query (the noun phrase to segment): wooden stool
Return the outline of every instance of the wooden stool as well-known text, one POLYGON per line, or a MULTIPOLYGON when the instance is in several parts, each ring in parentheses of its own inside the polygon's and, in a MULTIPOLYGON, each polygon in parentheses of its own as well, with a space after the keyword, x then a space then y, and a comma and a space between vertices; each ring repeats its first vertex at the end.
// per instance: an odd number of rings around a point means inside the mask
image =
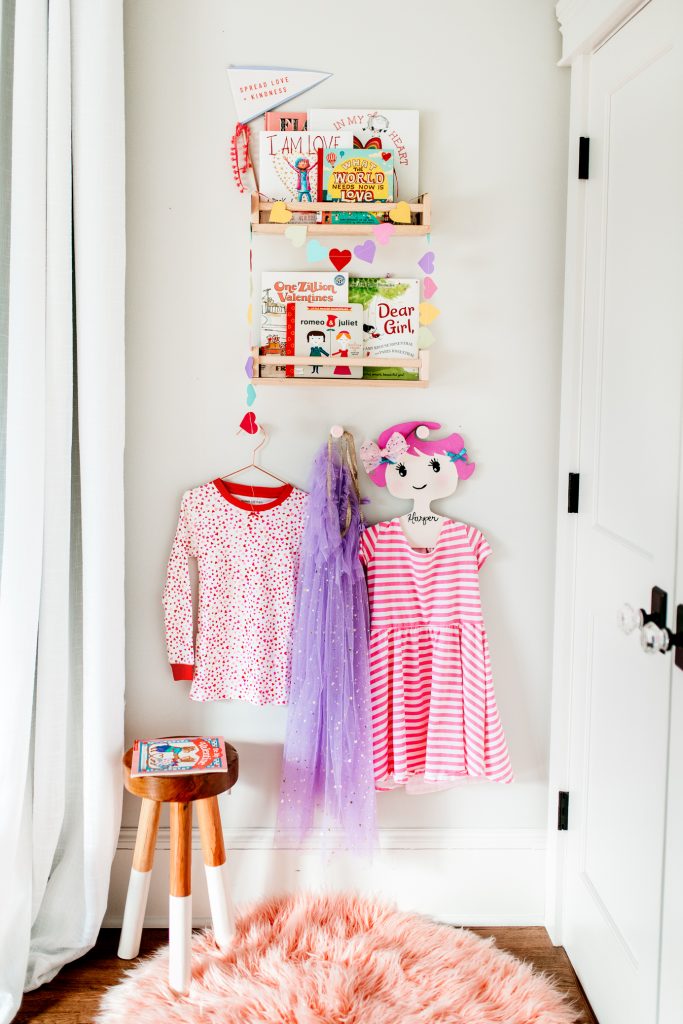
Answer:
POLYGON ((138 955, 152 869, 161 803, 170 802, 169 980, 170 987, 181 995, 189 991, 192 918, 191 901, 191 856, 192 802, 196 804, 215 940, 219 947, 227 948, 234 933, 234 912, 228 885, 225 851, 217 795, 232 788, 238 777, 238 755, 234 748, 226 743, 228 771, 198 775, 131 777, 132 747, 123 756, 124 785, 129 792, 142 798, 142 803, 118 952, 119 958, 132 959, 138 955))

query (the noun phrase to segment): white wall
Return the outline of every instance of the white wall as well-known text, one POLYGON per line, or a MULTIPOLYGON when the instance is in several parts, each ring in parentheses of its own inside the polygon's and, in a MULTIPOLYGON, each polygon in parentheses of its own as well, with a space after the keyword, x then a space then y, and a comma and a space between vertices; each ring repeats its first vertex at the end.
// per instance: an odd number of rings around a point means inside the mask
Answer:
MULTIPOLYGON (((224 733, 241 753, 241 781, 222 809, 228 841, 246 851, 237 860, 238 886, 242 894, 315 881, 311 855, 273 854, 268 844, 275 814, 286 711, 235 704, 191 704, 186 683, 172 684, 165 657, 160 597, 181 492, 249 461, 249 439, 234 435, 245 408, 243 365, 247 353, 248 201, 233 189, 227 153, 234 112, 224 68, 232 61, 330 69, 335 76, 303 98, 304 105, 374 104, 421 109, 421 183, 433 199, 432 247, 437 255, 438 344, 432 349, 433 382, 428 390, 262 388, 253 409, 272 434, 263 463, 303 487, 315 452, 332 422, 343 422, 361 442, 396 421, 425 417, 461 430, 478 469, 442 510, 483 528, 496 554, 481 575, 498 699, 517 780, 511 788, 485 784, 417 798, 397 792, 378 797, 385 844, 380 876, 396 875, 392 892, 448 919, 540 920, 549 727, 554 527, 566 162, 568 74, 555 67, 561 44, 550 0, 441 0, 423 5, 397 0, 365 31, 357 19, 336 20, 331 8, 260 1, 258 6, 215 0, 126 0, 127 169, 128 173, 127 426, 127 737, 188 731, 224 733), (494 890, 477 864, 497 873, 510 901, 494 890), (426 892, 439 878, 436 903, 426 892)), ((402 239, 375 267, 413 276, 425 243, 402 239)), ((255 258, 262 267, 295 267, 297 257, 285 239, 255 239, 255 258)), ((110 921, 119 915, 132 833, 125 831, 114 875, 110 921)), ((404 510, 367 482, 373 522, 404 510)), ((367 871, 345 866, 339 881, 363 884, 367 871)), ((138 807, 128 800, 123 825, 135 826, 138 807)), ((158 899, 152 918, 163 913, 163 878, 158 899)))

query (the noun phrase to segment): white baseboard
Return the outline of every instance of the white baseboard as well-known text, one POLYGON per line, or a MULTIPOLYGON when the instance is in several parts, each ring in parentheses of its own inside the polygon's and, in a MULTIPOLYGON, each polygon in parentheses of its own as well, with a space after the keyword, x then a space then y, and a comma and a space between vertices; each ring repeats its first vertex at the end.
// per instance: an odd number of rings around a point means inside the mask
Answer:
MULTIPOLYGON (((274 830, 265 828, 227 828, 224 834, 235 903, 240 904, 298 889, 328 890, 349 889, 381 896, 397 903, 403 909, 421 912, 446 923, 486 926, 543 925, 546 832, 538 829, 383 829, 380 834, 380 850, 370 863, 342 851, 325 852, 320 835, 314 835, 303 848, 274 848, 274 830)), ((145 922, 146 927, 167 927, 168 921, 169 829, 160 829, 145 922)), ((104 927, 120 927, 136 834, 135 828, 124 828, 121 833, 112 871, 109 901, 104 927)), ((198 928, 209 923, 209 908, 197 829, 193 830, 193 922, 198 928)))

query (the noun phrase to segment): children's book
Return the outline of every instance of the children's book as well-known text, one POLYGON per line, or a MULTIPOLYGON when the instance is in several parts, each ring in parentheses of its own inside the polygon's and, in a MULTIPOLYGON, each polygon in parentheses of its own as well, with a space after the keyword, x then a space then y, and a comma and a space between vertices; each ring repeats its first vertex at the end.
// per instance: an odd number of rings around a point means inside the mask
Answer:
POLYGON ((318 188, 318 152, 321 148, 341 146, 351 148, 353 143, 351 132, 318 132, 262 131, 260 135, 258 180, 260 192, 270 199, 300 202, 315 201, 318 188))
MULTIPOLYGON (((286 321, 287 303, 304 302, 328 307, 346 305, 348 301, 348 274, 339 272, 263 272, 261 276, 261 313, 258 342, 261 355, 287 355, 286 340, 286 321)), ((260 375, 264 377, 286 377, 284 365, 260 366, 260 375)))
POLYGON ((360 108, 339 108, 335 109, 311 109, 308 113, 308 131, 327 131, 352 132, 353 144, 356 148, 392 149, 394 153, 394 163, 397 187, 394 198, 411 202, 420 195, 418 175, 419 153, 419 112, 415 110, 400 110, 388 109, 376 110, 360 108))
POLYGON ((307 131, 307 116, 306 112, 297 112, 278 110, 271 110, 266 112, 265 117, 265 130, 274 132, 297 131, 307 131))
POLYGON ((227 764, 224 739, 219 737, 179 737, 135 740, 133 751, 130 777, 149 776, 172 776, 180 774, 188 774, 192 775, 227 771, 227 764))
POLYGON ((367 202, 372 203, 392 201, 394 197, 394 154, 391 150, 359 149, 335 148, 320 149, 318 160, 318 202, 367 202))
MULTIPOLYGON (((305 356, 341 356, 347 358, 360 358, 363 354, 363 308, 358 304, 334 306, 293 302, 287 304, 286 351, 288 355, 305 356)), ((286 366, 286 377, 329 377, 353 379, 362 377, 362 367, 336 366, 310 365, 301 366, 286 366)))
MULTIPOLYGON (((349 302, 362 304, 364 312, 364 350, 367 357, 392 359, 401 357, 416 358, 418 353, 420 285, 418 279, 378 278, 354 278, 349 279, 349 302)), ((414 380, 419 378, 417 368, 396 367, 363 367, 363 377, 367 379, 393 379, 414 380)))

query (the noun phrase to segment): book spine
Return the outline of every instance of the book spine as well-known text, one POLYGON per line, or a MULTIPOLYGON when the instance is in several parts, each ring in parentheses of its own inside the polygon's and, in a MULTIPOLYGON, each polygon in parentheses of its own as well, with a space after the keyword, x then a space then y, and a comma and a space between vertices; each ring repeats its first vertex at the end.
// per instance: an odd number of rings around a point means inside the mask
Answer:
POLYGON ((324 160, 323 162, 324 153, 324 149, 318 149, 317 154, 318 173, 317 176, 317 202, 323 202, 324 188, 323 180, 324 170, 324 160))
MULTIPOLYGON (((296 302, 287 302, 286 323, 286 334, 285 353, 288 357, 296 355, 295 348, 296 314, 296 302)), ((286 365, 285 370, 286 377, 295 377, 295 367, 291 365, 286 365)))

